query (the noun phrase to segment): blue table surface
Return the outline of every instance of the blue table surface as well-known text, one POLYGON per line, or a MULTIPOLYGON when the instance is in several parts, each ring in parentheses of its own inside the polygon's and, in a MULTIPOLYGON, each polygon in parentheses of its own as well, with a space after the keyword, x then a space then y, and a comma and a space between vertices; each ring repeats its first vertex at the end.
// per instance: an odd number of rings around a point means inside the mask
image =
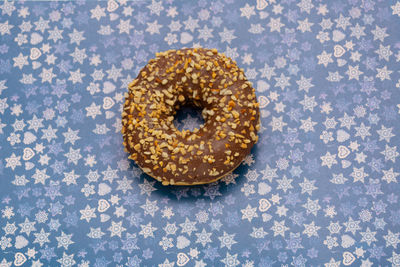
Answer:
MULTIPOLYGON (((286 0, 142 1, 63 2, 0 2, 0 266, 323 266, 400 266, 400 156, 400 1, 377 0, 300 1, 286 0), (217 49, 237 61, 255 87, 260 105, 262 127, 259 142, 238 169, 218 182, 208 185, 192 187, 164 187, 143 173, 127 156, 122 145, 120 114, 128 84, 158 51, 200 46, 217 49)), ((185 112, 176 120, 177 126, 190 128, 199 123, 195 113, 185 112)))

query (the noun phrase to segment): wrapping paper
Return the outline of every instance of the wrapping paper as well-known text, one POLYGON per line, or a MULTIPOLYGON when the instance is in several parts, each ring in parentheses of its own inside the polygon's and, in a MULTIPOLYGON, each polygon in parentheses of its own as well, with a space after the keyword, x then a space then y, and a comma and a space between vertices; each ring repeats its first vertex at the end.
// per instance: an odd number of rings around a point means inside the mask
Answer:
MULTIPOLYGON (((1 2, 0 11, 0 266, 314 266, 400 266, 399 141, 400 65, 400 2, 364 0, 334 1, 301 0, 215 1, 154 1, 1 2), (128 84, 157 51, 199 46, 217 49, 237 61, 255 87, 260 105, 262 127, 259 142, 238 169, 218 182, 209 185, 190 187, 164 187, 141 171, 123 151, 120 114, 128 84)), ((189 128, 199 124, 199 114, 184 111, 175 123, 181 127, 189 128)))

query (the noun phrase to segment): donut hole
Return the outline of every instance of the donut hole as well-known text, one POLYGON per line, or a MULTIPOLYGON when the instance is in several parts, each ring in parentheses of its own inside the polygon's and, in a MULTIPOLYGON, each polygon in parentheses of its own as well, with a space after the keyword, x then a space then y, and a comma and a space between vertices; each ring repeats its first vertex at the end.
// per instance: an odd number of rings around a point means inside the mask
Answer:
POLYGON ((199 129, 204 126, 205 122, 204 118, 202 115, 202 111, 203 109, 199 107, 194 105, 194 104, 187 103, 182 106, 176 110, 176 113, 174 117, 174 122, 173 120, 174 125, 179 131, 186 130, 192 131, 196 128, 199 129))

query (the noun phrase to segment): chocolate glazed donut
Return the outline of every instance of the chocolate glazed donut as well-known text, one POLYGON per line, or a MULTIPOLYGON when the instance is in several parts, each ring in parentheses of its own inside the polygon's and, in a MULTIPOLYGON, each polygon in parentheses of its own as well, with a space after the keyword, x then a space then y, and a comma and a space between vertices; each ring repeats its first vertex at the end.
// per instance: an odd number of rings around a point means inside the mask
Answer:
POLYGON ((122 114, 122 125, 123 143, 131 159, 135 160, 144 172, 166 185, 192 185, 210 183, 215 181, 234 170, 250 152, 251 148, 258 140, 257 132, 260 128, 259 117, 259 108, 254 89, 243 73, 232 59, 226 57, 215 49, 194 48, 192 49, 172 50, 156 54, 140 72, 137 78, 130 83, 122 114), (186 130, 179 131, 173 123, 175 113, 182 105, 187 103, 203 108, 202 113, 205 123, 200 128, 192 131, 186 130))

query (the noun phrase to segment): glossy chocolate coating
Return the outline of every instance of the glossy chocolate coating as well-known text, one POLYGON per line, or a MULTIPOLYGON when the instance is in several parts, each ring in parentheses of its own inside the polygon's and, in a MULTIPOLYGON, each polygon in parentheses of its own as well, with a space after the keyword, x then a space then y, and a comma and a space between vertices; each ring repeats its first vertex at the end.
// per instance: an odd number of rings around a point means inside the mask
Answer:
POLYGON ((258 141, 257 132, 259 125, 259 110, 254 89, 244 75, 243 70, 239 69, 234 61, 213 49, 194 48, 192 49, 172 50, 160 53, 143 68, 136 79, 130 84, 122 114, 122 131, 125 147, 135 161, 146 173, 165 184, 188 185, 209 183, 217 180, 235 169, 250 152, 251 148, 258 141), (186 102, 203 108, 202 114, 205 121, 203 126, 193 131, 186 130, 180 131, 174 126, 173 121, 176 110, 186 102))

